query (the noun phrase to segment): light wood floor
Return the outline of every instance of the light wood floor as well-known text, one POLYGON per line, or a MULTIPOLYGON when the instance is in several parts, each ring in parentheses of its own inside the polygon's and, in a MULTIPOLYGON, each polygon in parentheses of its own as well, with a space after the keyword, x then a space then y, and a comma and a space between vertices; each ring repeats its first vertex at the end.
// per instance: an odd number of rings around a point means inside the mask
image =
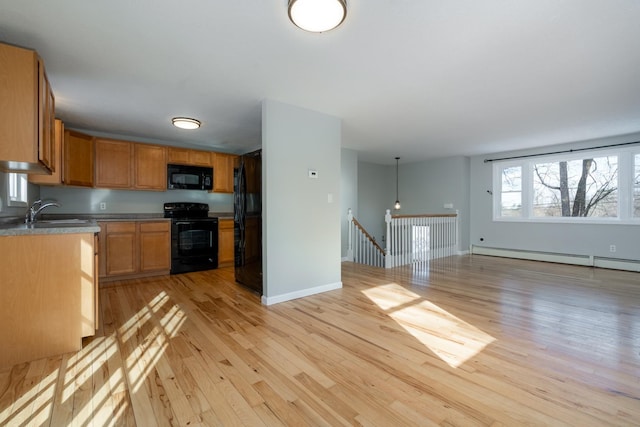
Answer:
POLYGON ((260 426, 352 425, 373 426, 517 426, 521 425, 640 426, 640 274, 479 256, 461 256, 432 261, 430 266, 385 270, 343 263, 343 289, 268 307, 261 306, 258 297, 233 283, 233 269, 123 282, 101 290, 102 325, 97 336, 87 340, 81 352, 19 365, 0 373, 0 425, 260 426))

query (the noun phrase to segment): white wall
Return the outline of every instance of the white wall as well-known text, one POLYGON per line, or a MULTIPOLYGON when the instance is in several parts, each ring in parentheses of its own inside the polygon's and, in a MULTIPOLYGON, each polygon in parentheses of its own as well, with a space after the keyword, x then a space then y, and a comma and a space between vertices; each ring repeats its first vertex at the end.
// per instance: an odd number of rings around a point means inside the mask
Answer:
POLYGON ((348 246, 348 226, 347 217, 348 209, 352 209, 353 215, 357 217, 358 213, 358 156, 356 151, 342 148, 341 153, 341 169, 340 192, 341 237, 341 255, 343 259, 347 256, 348 246))
POLYGON ((492 196, 486 190, 492 190, 492 163, 484 163, 484 159, 507 157, 519 155, 534 154, 602 145, 635 141, 640 140, 640 134, 596 140, 579 143, 558 145, 531 150, 499 153, 471 158, 470 202, 471 206, 470 241, 471 245, 499 248, 536 251, 580 255, 591 255, 601 257, 613 257, 623 259, 640 260, 640 225, 604 224, 550 224, 518 222, 516 223, 494 222, 492 218, 492 196), (610 244, 615 244, 617 248, 615 255, 609 252, 610 244))
POLYGON ((341 287, 341 248, 340 225, 341 121, 337 118, 301 108, 266 99, 263 104, 262 130, 263 166, 263 303, 271 304, 341 287), (318 179, 308 179, 309 168, 318 171, 318 179), (327 201, 332 194, 332 202, 327 201))
POLYGON ((191 202, 208 203, 211 211, 218 212, 233 212, 233 194, 211 193, 195 190, 170 190, 162 192, 154 191, 138 191, 99 189, 68 187, 56 187, 40 186, 40 193, 43 198, 56 200, 63 205, 59 208, 53 208, 46 212, 50 214, 64 213, 77 214, 113 214, 136 213, 163 213, 163 202, 191 202), (102 202, 106 203, 106 210, 100 210, 98 205, 102 202))

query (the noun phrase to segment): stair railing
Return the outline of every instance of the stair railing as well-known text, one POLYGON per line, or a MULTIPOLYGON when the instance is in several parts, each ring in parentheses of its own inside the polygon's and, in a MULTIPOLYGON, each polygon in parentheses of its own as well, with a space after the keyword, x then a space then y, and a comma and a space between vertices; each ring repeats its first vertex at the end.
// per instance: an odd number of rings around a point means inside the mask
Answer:
POLYGON ((391 215, 390 210, 386 211, 385 219, 386 225, 386 249, 382 248, 375 240, 353 216, 350 208, 347 217, 349 226, 347 259, 353 262, 382 267, 391 268, 403 265, 413 264, 458 254, 459 250, 459 224, 458 211, 450 214, 396 215, 391 215))
POLYGON ((384 267, 385 263, 385 251, 353 216, 350 208, 347 216, 349 223, 349 249, 346 257, 353 262, 380 267, 384 267))

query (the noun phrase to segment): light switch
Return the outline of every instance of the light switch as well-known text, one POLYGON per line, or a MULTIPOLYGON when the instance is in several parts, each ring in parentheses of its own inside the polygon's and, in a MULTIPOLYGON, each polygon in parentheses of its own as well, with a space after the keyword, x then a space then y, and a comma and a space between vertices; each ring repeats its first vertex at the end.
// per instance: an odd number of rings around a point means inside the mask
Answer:
POLYGON ((327 200, 329 204, 333 203, 333 193, 328 193, 327 200))

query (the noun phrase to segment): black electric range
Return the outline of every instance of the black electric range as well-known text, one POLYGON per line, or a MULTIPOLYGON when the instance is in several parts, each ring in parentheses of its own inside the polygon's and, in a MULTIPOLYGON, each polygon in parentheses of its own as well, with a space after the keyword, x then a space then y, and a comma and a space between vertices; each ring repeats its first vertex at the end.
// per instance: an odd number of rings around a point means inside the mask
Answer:
POLYGON ((212 218, 208 217, 209 208, 208 204, 187 202, 164 203, 164 218, 171 218, 171 274, 214 269, 218 267, 218 218, 212 218))

